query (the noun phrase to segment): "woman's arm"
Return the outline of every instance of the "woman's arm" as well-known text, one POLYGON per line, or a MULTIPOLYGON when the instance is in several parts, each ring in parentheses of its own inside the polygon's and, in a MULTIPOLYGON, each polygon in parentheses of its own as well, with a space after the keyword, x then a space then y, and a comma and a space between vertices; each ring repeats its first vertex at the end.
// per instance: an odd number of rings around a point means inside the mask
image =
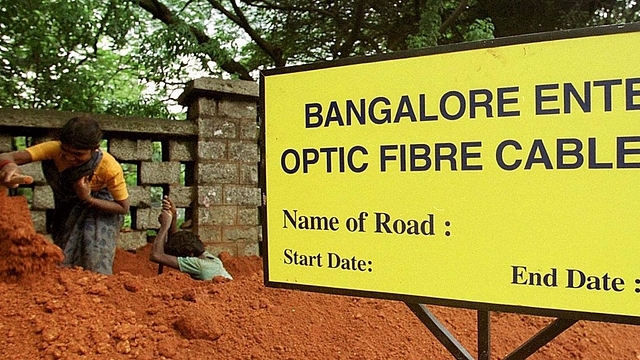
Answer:
POLYGON ((111 201, 95 198, 91 196, 91 188, 87 177, 83 177, 76 182, 74 186, 78 198, 88 206, 96 208, 106 212, 114 213, 123 215, 129 212, 130 203, 129 199, 111 201))
POLYGON ((26 164, 32 162, 32 158, 30 153, 25 150, 16 151, 5 153, 0 154, 0 161, 7 160, 11 161, 15 164, 20 165, 26 164))
POLYGON ((169 230, 173 217, 171 214, 170 210, 163 209, 158 219, 161 225, 160 229, 159 229, 153 244, 149 257, 150 261, 171 267, 179 270, 179 267, 177 257, 165 253, 164 249, 164 245, 167 240, 169 230))
POLYGON ((129 212, 130 202, 128 198, 124 200, 116 200, 112 201, 95 198, 89 195, 86 199, 82 200, 86 205, 90 207, 97 208, 103 211, 113 213, 125 215, 129 212))

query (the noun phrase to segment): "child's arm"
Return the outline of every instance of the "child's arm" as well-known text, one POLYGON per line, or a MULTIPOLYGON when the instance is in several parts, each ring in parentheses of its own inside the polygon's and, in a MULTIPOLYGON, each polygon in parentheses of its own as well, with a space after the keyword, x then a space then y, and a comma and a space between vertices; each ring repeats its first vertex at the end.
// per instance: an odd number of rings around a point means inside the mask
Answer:
POLYGON ((163 209, 158 219, 161 225, 161 226, 153 243, 149 258, 153 262, 168 266, 177 269, 179 269, 177 257, 165 253, 164 248, 165 243, 168 237, 168 233, 173 217, 170 211, 171 210, 163 209))
POLYGON ((172 216, 172 219, 171 224, 169 228, 169 234, 171 235, 177 232, 178 231, 176 222, 177 220, 177 209, 169 196, 165 195, 162 201, 162 206, 163 210, 169 210, 172 216))

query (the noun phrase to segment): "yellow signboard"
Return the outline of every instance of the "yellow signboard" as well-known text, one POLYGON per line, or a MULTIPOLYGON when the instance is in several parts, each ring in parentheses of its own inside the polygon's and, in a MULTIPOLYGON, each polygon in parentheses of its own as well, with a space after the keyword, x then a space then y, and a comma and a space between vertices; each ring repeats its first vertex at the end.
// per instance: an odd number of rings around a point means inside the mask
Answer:
POLYGON ((264 123, 266 280, 268 285, 399 298, 458 302, 472 307, 477 304, 628 317, 640 317, 640 72, 640 31, 609 32, 483 47, 344 64, 266 71, 261 78, 264 123))

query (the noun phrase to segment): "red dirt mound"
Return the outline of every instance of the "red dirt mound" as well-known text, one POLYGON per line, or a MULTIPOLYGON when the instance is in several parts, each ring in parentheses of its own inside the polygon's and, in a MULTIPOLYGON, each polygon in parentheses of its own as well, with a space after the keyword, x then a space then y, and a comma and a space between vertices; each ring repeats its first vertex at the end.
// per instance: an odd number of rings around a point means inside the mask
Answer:
POLYGON ((8 197, 6 188, 0 187, 0 279, 9 282, 35 276, 40 276, 53 269, 62 261, 63 257, 62 251, 56 246, 52 244, 42 235, 35 232, 25 197, 8 197))
MULTIPOLYGON (((0 234, 0 243, 20 238, 17 255, 11 246, 2 248, 1 263, 6 264, 25 264, 23 257, 42 266, 20 267, 0 282, 0 359, 231 359, 401 359, 405 360, 448 359, 453 358, 406 306, 400 302, 276 289, 264 287, 261 258, 256 257, 233 257, 221 253, 221 258, 235 280, 227 282, 197 281, 182 273, 170 269, 157 276, 157 266, 148 261, 149 246, 134 253, 117 250, 113 276, 105 276, 78 269, 50 267, 48 259, 58 259, 57 251, 43 250, 40 238, 32 235, 32 226, 24 221, 27 210, 25 201, 0 197, 0 218, 4 224, 0 234), (10 281, 31 271, 40 276, 22 277, 22 281, 10 281)), ((640 327, 625 325, 580 321, 530 358, 536 360, 553 359, 640 359, 640 346, 635 341, 640 335, 640 327)), ((492 359, 501 359, 552 320, 547 318, 492 312, 492 359)), ((473 355, 476 347, 476 316, 475 311, 431 306, 431 310, 473 355)))

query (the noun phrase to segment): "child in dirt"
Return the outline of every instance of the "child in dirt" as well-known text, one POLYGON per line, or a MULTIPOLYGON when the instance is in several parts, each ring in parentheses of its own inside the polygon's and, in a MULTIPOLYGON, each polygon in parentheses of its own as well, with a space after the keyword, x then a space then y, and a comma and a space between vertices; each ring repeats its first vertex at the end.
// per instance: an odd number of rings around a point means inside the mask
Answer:
POLYGON ((162 203, 162 211, 158 219, 161 226, 153 243, 149 258, 153 262, 171 267, 188 274, 194 279, 203 280, 210 280, 216 277, 222 277, 231 281, 231 276, 224 267, 220 259, 206 251, 202 242, 195 233, 185 230, 177 231, 176 220, 177 210, 169 196, 165 196, 162 203))
POLYGON ((62 249, 64 254, 63 266, 79 266, 98 273, 111 274, 116 248, 116 238, 119 232, 123 217, 129 210, 129 197, 121 166, 113 156, 99 148, 103 134, 97 122, 89 117, 84 116, 71 118, 60 130, 58 140, 48 141, 17 151, 0 154, 0 185, 15 189, 21 183, 30 183, 30 177, 21 176, 19 165, 41 161, 43 173, 54 194, 55 210, 47 229, 52 235, 54 243, 62 249))

